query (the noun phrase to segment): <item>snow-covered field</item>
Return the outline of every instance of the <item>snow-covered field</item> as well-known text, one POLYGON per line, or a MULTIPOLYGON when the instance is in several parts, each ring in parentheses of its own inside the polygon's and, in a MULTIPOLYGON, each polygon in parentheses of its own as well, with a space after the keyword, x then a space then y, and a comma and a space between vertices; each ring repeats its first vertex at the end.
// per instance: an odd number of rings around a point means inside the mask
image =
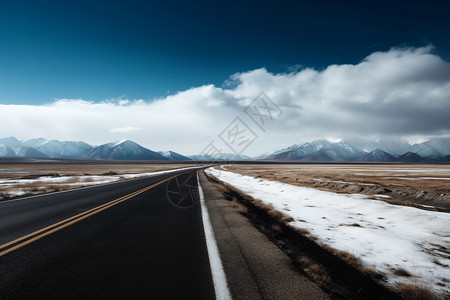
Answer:
POLYGON ((33 179, 19 179, 9 178, 0 180, 0 192, 10 196, 18 196, 30 193, 33 193, 32 189, 45 191, 49 186, 57 188, 65 189, 73 187, 81 187, 93 185, 104 184, 126 179, 131 179, 143 177, 159 175, 181 170, 188 170, 198 167, 188 167, 176 169, 143 173, 131 174, 107 175, 94 175, 72 176, 62 176, 58 177, 44 176, 33 179))
POLYGON ((348 252, 361 259, 364 266, 373 268, 386 276, 388 285, 394 286, 399 283, 417 284, 428 287, 438 293, 450 294, 450 214, 423 210, 410 207, 389 204, 383 201, 368 199, 365 195, 355 194, 341 194, 329 192, 246 176, 210 167, 207 172, 224 182, 230 184, 251 196, 264 202, 272 204, 275 208, 294 219, 290 224, 295 227, 307 229, 318 241, 335 249, 348 252), (404 269, 413 276, 410 277, 399 276, 394 273, 399 269, 404 269))

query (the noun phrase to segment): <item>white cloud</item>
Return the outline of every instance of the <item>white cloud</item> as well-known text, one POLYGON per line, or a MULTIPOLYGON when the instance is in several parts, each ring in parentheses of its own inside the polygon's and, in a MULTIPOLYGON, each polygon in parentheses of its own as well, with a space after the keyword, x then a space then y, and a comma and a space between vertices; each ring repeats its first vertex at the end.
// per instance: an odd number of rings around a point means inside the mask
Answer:
POLYGON ((143 128, 130 126, 126 126, 124 127, 116 127, 111 129, 110 132, 113 133, 128 133, 134 131, 140 130, 143 128))
POLYGON ((306 68, 289 73, 273 74, 263 68, 232 75, 224 88, 208 85, 197 87, 152 101, 123 99, 112 99, 97 103, 80 99, 61 99, 46 105, 0 105, 0 136, 16 136, 20 138, 43 137, 70 140, 83 140, 95 144, 112 141, 121 138, 128 138, 155 150, 173 150, 188 154, 198 153, 212 140, 218 140, 217 136, 236 116, 240 116, 260 137, 245 154, 254 155, 292 144, 316 138, 404 138, 446 135, 450 133, 450 64, 433 53, 431 46, 421 48, 393 49, 386 52, 375 52, 356 65, 332 65, 321 71, 306 68), (281 107, 284 113, 263 132, 242 111, 262 90, 281 107))

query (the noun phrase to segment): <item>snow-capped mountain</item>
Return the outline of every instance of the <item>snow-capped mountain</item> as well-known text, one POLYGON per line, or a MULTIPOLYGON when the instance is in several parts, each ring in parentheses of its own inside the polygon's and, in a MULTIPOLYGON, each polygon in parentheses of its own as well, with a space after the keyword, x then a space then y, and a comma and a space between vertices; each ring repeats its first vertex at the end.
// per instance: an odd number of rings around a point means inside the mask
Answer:
POLYGON ((29 139, 22 142, 21 146, 32 147, 32 148, 36 148, 42 144, 48 141, 47 139, 41 138, 32 138, 34 139, 29 139))
POLYGON ((448 138, 433 138, 428 141, 424 142, 431 148, 432 148, 437 151, 443 156, 447 156, 450 155, 450 137, 446 137, 448 138))
POLYGON ((406 152, 408 153, 405 153, 400 156, 399 156, 397 160, 400 162, 420 162, 424 159, 421 156, 415 153, 411 152, 406 152))
POLYGON ((313 161, 352 161, 356 160, 361 156, 365 154, 363 151, 343 141, 332 143, 326 140, 317 140, 299 145, 294 145, 284 149, 277 151, 272 154, 264 158, 267 160, 290 160, 313 161))
POLYGON ((14 137, 8 137, 6 138, 0 138, 0 157, 23 157, 40 158, 44 158, 48 156, 37 150, 32 147, 27 146, 23 143, 14 137))
POLYGON ((317 140, 302 144, 296 144, 260 158, 267 160, 282 160, 287 161, 296 160, 300 161, 321 162, 345 161, 378 162, 434 162, 447 161, 447 156, 450 155, 450 138, 435 138, 428 141, 411 145, 403 141, 395 141, 391 140, 385 141, 377 141, 369 143, 351 143, 344 141, 333 143, 326 140, 317 140))
POLYGON ((78 158, 83 156, 93 149, 93 147, 85 142, 77 141, 68 141, 48 140, 41 138, 34 139, 23 141, 23 146, 31 147, 39 151, 49 157, 56 158, 78 158))
POLYGON ((175 152, 171 151, 160 151, 158 153, 167 158, 173 160, 185 161, 186 160, 193 160, 190 158, 175 152))
POLYGON ((351 145, 344 141, 341 141, 337 143, 333 143, 328 147, 318 152, 320 153, 321 152, 331 158, 332 161, 352 161, 357 160, 360 156, 364 154, 363 151, 351 145))
POLYGON ((22 142, 21 142, 17 139, 14 137, 9 137, 5 138, 0 138, 0 145, 2 145, 13 149, 22 146, 22 142))
POLYGON ((434 156, 442 156, 440 152, 435 149, 431 147, 425 142, 426 143, 415 144, 411 146, 408 150, 408 152, 416 153, 417 154, 423 157, 434 156))
POLYGON ((84 142, 76 141, 65 141, 51 140, 39 145, 36 149, 50 157, 61 158, 78 158, 86 154, 93 149, 93 147, 84 142))
POLYGON ((324 140, 317 140, 303 144, 297 144, 277 151, 272 154, 265 157, 265 159, 274 160, 300 160, 312 154, 325 149, 331 145, 331 142, 324 140))
POLYGON ((136 143, 129 140, 114 142, 101 145, 94 148, 82 158, 97 159, 125 160, 168 160, 170 159, 158 153, 143 147, 136 143))
POLYGON ((440 158, 450 155, 450 138, 433 138, 424 142, 411 145, 408 151, 418 154, 423 157, 433 156, 440 158))
POLYGON ((23 141, 21 145, 23 147, 27 147, 32 148, 42 153, 47 157, 56 158, 79 158, 88 153, 93 147, 85 142, 77 141, 67 141, 49 140, 42 138, 36 138, 23 141))
POLYGON ((363 144, 360 149, 368 153, 375 150, 381 150, 395 156, 398 156, 403 154, 407 152, 411 146, 410 144, 405 141, 400 140, 396 140, 388 139, 390 140, 377 141, 371 142, 367 144, 363 144))
MULTIPOLYGON (((280 150, 253 158, 255 160, 297 161, 312 162, 419 162, 427 163, 450 161, 450 137, 444 138, 434 138, 424 142, 411 145, 402 141, 389 140, 385 141, 376 141, 369 143, 348 142, 343 140, 339 142, 331 142, 327 140, 321 139, 301 144, 296 144, 280 150)), ((94 147, 84 142, 78 141, 67 141, 49 140, 42 138, 38 138, 21 141, 13 137, 0 138, 0 157, 62 158, 87 159, 136 160, 191 160, 213 161, 217 160, 232 161, 240 161, 252 159, 248 156, 229 153, 222 153, 216 156, 204 155, 196 155, 186 156, 172 151, 156 152, 143 147, 136 143, 128 140, 104 144, 94 147)))
POLYGON ((17 157, 39 158, 47 158, 49 157, 45 154, 31 147, 23 146, 21 146, 15 150, 15 153, 17 157))
POLYGON ((21 141, 13 137, 0 138, 0 157, 17 157, 40 158, 68 158, 77 159, 81 158, 86 159, 115 159, 138 160, 190 160, 186 157, 173 151, 167 151, 171 155, 167 157, 143 147, 134 142, 128 140, 124 141, 105 144, 95 147, 81 141, 67 141, 49 140, 42 138, 37 138, 21 141))
POLYGON ((6 145, 2 144, 0 144, 0 157, 15 157, 16 155, 14 149, 6 145))
POLYGON ((366 154, 358 160, 360 161, 365 162, 393 162, 397 160, 397 157, 385 151, 378 149, 376 149, 366 154))

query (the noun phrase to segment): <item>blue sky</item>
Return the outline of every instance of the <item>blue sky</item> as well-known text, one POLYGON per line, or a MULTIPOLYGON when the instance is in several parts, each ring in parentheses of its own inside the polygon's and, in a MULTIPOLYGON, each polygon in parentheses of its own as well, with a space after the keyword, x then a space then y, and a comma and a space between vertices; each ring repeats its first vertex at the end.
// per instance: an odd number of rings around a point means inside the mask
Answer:
MULTIPOLYGON (((22 140, 39 137, 63 140, 82 140, 95 145, 122 139, 130 139, 153 150, 171 150, 185 154, 198 154, 212 141, 221 141, 219 135, 238 116, 259 138, 241 154, 258 155, 291 145, 318 139, 372 141, 388 139, 414 142, 436 137, 450 137, 450 22, 448 1, 385 1, 379 0, 343 1, 210 1, 198 2, 176 1, 68 1, 52 0, 28 1, 0 1, 0 137, 14 136, 22 140), (264 92, 284 111, 268 128, 260 129, 245 112, 246 107, 260 92, 264 92)), ((225 152, 233 152, 225 143, 219 146, 225 152)))
POLYGON ((269 72, 278 73, 291 71, 297 66, 323 69, 332 64, 355 64, 375 51, 387 51, 393 47, 422 47, 430 44, 434 46, 433 52, 448 61, 450 57, 450 30, 449 5, 442 1, 234 1, 221 2, 209 1, 191 3, 179 1, 25 1, 1 1, 0 9, 0 104, 42 104, 63 98, 96 101, 120 97, 150 100, 206 84, 213 84, 220 87, 232 74, 265 67, 269 72))

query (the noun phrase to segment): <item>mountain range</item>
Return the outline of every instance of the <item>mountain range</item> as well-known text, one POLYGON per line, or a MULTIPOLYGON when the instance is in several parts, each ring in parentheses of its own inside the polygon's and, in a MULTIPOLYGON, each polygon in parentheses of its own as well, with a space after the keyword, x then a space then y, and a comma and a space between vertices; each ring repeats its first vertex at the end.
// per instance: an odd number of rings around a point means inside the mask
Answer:
POLYGON ((424 142, 411 145, 405 142, 392 141, 386 142, 382 141, 378 141, 367 144, 353 143, 347 142, 343 140, 338 142, 331 142, 327 140, 317 140, 301 144, 296 144, 269 154, 264 155, 259 157, 259 159, 267 160, 284 161, 326 162, 450 162, 450 138, 434 138, 424 142))
POLYGON ((226 153, 213 157, 206 155, 197 155, 187 156, 171 151, 153 151, 129 140, 108 143, 97 146, 93 146, 81 141, 69 141, 47 140, 43 138, 32 139, 21 141, 14 137, 0 138, 0 157, 63 158, 103 160, 155 160, 159 161, 214 160, 228 160, 232 161, 245 160, 286 161, 321 162, 425 162, 450 162, 450 138, 434 138, 421 143, 411 144, 405 142, 393 140, 385 141, 375 141, 367 144, 346 141, 332 142, 322 139, 300 144, 295 144, 277 151, 253 158, 248 156, 226 153))
POLYGON ((189 160, 191 159, 173 151, 163 152, 156 152, 141 146, 133 141, 127 140, 103 144, 98 146, 93 146, 81 141, 68 141, 48 140, 41 138, 20 141, 12 136, 7 138, 0 138, 0 157, 21 157, 44 158, 61 158, 84 159, 90 159, 99 160, 103 159, 114 160, 156 160, 160 161, 169 160, 189 160))

